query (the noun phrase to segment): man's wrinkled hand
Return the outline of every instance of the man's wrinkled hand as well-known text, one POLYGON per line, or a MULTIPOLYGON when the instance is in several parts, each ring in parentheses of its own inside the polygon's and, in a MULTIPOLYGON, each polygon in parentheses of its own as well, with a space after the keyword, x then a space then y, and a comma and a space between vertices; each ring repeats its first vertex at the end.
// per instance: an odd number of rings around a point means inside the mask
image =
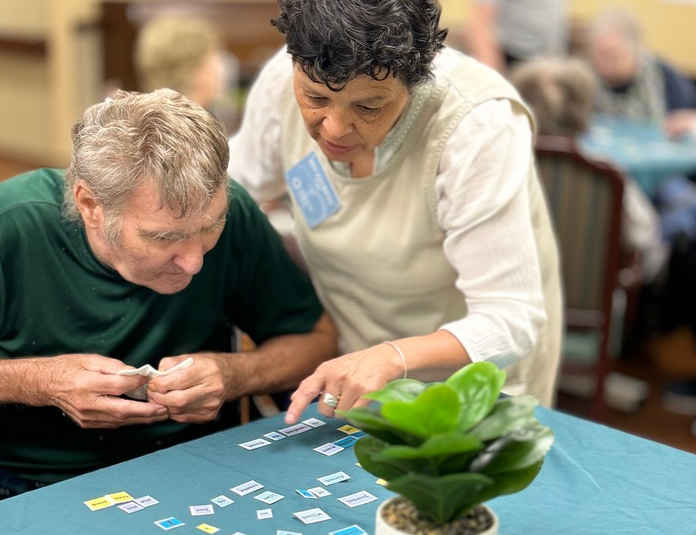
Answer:
POLYGON ((148 424, 168 419, 167 408, 152 402, 142 402, 123 399, 122 395, 141 386, 147 379, 139 376, 129 377, 118 375, 118 371, 127 366, 119 360, 93 354, 72 354, 48 358, 42 363, 41 371, 49 404, 55 406, 83 428, 115 428, 127 425, 148 424))
MULTIPOLYGON (((157 377, 150 382, 148 389, 148 398, 151 402, 167 407, 170 418, 178 422, 187 423, 201 423, 213 420, 228 397, 228 385, 226 379, 229 375, 230 360, 223 355, 212 353, 201 353, 194 355, 194 363, 186 369, 180 370, 165 376, 157 377)), ((183 355, 176 357, 167 357, 160 362, 160 371, 164 371, 173 367, 193 355, 183 355)))

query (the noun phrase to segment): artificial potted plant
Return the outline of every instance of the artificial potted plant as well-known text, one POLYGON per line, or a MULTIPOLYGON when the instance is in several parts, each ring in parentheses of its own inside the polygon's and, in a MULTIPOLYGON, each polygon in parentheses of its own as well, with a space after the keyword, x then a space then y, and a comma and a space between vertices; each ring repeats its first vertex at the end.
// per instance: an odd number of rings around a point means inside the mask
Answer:
POLYGON ((378 509, 375 535, 390 535, 423 533, 436 534, 494 535, 498 533, 498 517, 485 503, 497 496, 519 492, 528 486, 538 474, 553 440, 552 430, 540 424, 533 415, 537 400, 531 396, 499 397, 507 374, 490 363, 481 362, 466 366, 442 383, 424 383, 410 379, 396 380, 365 397, 374 401, 368 408, 357 407, 341 413, 354 425, 367 433, 355 444, 355 453, 362 467, 372 474, 386 481, 386 488, 400 495, 384 502, 378 509))

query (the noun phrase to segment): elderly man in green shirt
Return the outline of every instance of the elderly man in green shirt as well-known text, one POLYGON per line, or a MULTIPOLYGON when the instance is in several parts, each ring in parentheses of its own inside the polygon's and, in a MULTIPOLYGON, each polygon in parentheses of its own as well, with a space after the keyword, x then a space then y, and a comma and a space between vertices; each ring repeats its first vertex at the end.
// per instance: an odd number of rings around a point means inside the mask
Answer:
POLYGON ((228 147, 224 127, 205 110, 172 90, 162 90, 147 94, 121 92, 88 110, 73 128, 74 155, 67 171, 41 169, 0 183, 0 496, 12 495, 174 444, 229 425, 221 410, 234 414, 233 401, 245 395, 283 391, 294 387, 320 363, 336 355, 336 332, 307 279, 287 255, 279 238, 245 191, 227 177, 228 147), (148 381, 147 377, 118 373, 147 365, 164 372, 192 357, 193 365, 148 381), (247 332, 257 349, 243 354, 232 351, 233 326, 247 332), (146 386, 145 400, 134 400, 126 394, 146 386))

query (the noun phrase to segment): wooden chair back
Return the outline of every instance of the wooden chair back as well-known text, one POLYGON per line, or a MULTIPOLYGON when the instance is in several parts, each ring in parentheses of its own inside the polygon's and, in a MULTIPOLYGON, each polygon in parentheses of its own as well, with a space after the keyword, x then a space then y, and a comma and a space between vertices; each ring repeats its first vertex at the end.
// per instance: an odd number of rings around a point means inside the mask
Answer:
POLYGON ((561 257, 565 304, 565 323, 567 334, 578 333, 598 336, 593 355, 576 363, 564 353, 562 373, 591 375, 595 381, 591 412, 594 419, 601 420, 605 417, 604 384, 612 359, 610 342, 613 322, 618 320, 614 297, 620 288, 621 254, 621 226, 625 178, 622 172, 609 163, 588 158, 579 151, 574 139, 552 136, 537 136, 535 150, 539 175, 545 189, 552 217, 555 224, 561 257))

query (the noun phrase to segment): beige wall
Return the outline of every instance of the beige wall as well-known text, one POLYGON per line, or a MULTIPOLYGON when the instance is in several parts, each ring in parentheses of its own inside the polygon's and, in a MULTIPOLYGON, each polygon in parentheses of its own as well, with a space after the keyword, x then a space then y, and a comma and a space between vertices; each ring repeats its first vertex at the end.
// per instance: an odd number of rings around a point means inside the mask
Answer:
MULTIPOLYGON (((0 155, 26 161, 32 164, 55 166, 67 166, 71 150, 70 127, 86 108, 103 98, 101 50, 101 40, 95 28, 89 29, 99 18, 101 0, 0 0, 0 36, 40 37, 46 40, 48 51, 47 56, 43 58, 21 52, 0 51, 0 155)), ((275 0, 244 0, 260 2, 275 2, 275 0)), ((215 0, 219 2, 234 2, 238 0, 215 0)))
MULTIPOLYGON (((46 126, 51 121, 48 89, 50 85, 45 59, 18 53, 0 53, 0 70, 3 74, 0 78, 0 151, 11 154, 28 154, 33 151, 29 146, 30 140, 40 146, 47 147, 49 138, 46 126)), ((47 0, 27 0, 23 2, 0 2, 0 32, 9 37, 16 36, 35 38, 43 38, 48 31, 47 0)))
MULTIPOLYGON (((14 52, 0 52, 0 155, 12 156, 39 164, 63 166, 68 164, 71 148, 69 134, 70 127, 85 108, 100 99, 102 74, 99 37, 96 31, 77 31, 78 25, 87 26, 97 20, 100 0, 0 0, 0 31, 1 35, 40 36, 46 40, 48 52, 45 58, 14 52)), ((631 6, 644 24, 648 45, 696 78, 696 2, 692 0, 618 0, 614 3, 631 6)), ((443 25, 454 29, 463 26, 468 17, 471 0, 441 0, 443 7, 443 25)), ((570 0, 571 14, 579 20, 587 20, 610 2, 603 0, 570 0)), ((260 2, 275 0, 256 0, 260 2)))
POLYGON ((0 2, 0 32, 5 36, 40 38, 46 42, 47 52, 45 58, 22 52, 0 52, 0 124, 0 154, 14 157, 43 165, 63 166, 68 164, 71 147, 69 134, 70 126, 86 106, 99 97, 95 92, 101 79, 101 69, 99 65, 98 38, 94 33, 77 31, 78 25, 91 22, 96 18, 98 0, 24 0, 16 2, 0 2))
POLYGON ((0 84, 0 153, 4 155, 16 156, 21 159, 37 163, 44 160, 37 158, 43 152, 49 155, 52 137, 51 133, 54 122, 51 111, 50 81, 46 65, 42 59, 11 54, 7 55, 0 54, 0 70, 2 77, 0 84))
POLYGON ((15 2, 9 1, 0 2, 0 31, 12 33, 19 32, 27 32, 31 34, 41 34, 45 32, 48 26, 48 10, 47 8, 49 0, 24 0, 15 2))

